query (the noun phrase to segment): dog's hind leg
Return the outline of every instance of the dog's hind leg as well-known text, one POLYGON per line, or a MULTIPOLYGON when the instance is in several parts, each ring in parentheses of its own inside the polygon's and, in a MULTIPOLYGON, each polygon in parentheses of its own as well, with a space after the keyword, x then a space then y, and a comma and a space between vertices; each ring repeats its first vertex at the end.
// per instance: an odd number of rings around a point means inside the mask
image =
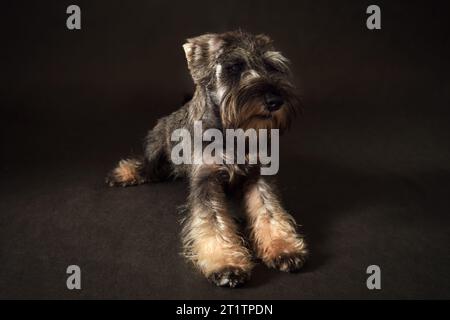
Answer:
POLYGON ((165 181, 172 176, 173 170, 172 162, 170 161, 167 142, 166 129, 164 121, 159 121, 155 128, 147 134, 144 145, 144 153, 145 157, 144 162, 144 174, 146 181, 151 182, 165 181))
POLYGON ((110 172, 106 178, 106 183, 110 186, 122 186, 122 187, 139 185, 148 182, 155 182, 167 179, 171 175, 172 167, 166 155, 164 142, 165 138, 162 134, 162 126, 158 125, 149 132, 146 138, 144 148, 144 156, 139 158, 131 158, 120 160, 117 166, 110 172))
POLYGON ((107 175, 105 182, 110 186, 120 186, 124 187, 129 186, 144 184, 147 180, 144 174, 144 160, 135 158, 128 158, 120 160, 116 167, 107 175))

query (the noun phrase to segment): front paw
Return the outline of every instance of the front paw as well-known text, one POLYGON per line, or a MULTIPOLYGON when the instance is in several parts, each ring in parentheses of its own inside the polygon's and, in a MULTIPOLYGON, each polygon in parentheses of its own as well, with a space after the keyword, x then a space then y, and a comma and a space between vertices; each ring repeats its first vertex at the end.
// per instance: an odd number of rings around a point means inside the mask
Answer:
POLYGON ((298 272, 302 268, 305 263, 307 256, 306 250, 301 252, 286 254, 282 254, 270 260, 266 261, 266 265, 271 268, 273 268, 284 272, 288 272, 293 273, 298 272))
POLYGON ((250 273, 239 268, 233 267, 228 267, 212 273, 208 278, 209 281, 220 287, 229 287, 231 288, 238 287, 245 283, 249 279, 250 273))

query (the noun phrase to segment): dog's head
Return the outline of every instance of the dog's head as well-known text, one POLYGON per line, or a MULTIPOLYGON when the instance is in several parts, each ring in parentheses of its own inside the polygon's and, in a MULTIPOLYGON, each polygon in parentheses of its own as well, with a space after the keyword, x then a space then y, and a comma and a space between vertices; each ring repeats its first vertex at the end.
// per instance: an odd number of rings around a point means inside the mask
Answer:
POLYGON ((223 127, 228 128, 280 129, 281 132, 288 127, 298 105, 298 101, 292 81, 288 61, 280 52, 276 51, 270 38, 264 35, 253 35, 240 31, 218 34, 206 34, 189 40, 183 45, 188 63, 189 70, 196 85, 202 87, 214 104, 219 109, 223 127))

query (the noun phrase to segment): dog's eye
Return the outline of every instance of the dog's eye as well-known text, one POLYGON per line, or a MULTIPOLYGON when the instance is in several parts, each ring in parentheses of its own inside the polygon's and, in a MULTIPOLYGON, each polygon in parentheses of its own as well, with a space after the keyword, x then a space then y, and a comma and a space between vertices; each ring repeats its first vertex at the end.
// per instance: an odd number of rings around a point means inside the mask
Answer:
POLYGON ((231 64, 227 66, 227 71, 232 74, 238 74, 242 72, 244 68, 244 63, 242 62, 236 62, 238 63, 231 64))
POLYGON ((273 64, 266 62, 265 63, 265 67, 268 72, 273 73, 282 73, 283 71, 279 68, 273 64))

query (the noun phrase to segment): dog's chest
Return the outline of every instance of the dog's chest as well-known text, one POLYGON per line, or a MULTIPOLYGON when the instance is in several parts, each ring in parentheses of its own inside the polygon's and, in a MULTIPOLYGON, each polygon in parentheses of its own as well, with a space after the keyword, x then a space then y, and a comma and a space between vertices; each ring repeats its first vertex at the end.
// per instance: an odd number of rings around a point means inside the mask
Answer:
POLYGON ((250 179, 259 175, 259 166, 255 165, 251 165, 245 164, 246 165, 234 164, 224 164, 221 168, 221 180, 224 186, 225 190, 232 192, 235 190, 242 188, 243 184, 250 179))

